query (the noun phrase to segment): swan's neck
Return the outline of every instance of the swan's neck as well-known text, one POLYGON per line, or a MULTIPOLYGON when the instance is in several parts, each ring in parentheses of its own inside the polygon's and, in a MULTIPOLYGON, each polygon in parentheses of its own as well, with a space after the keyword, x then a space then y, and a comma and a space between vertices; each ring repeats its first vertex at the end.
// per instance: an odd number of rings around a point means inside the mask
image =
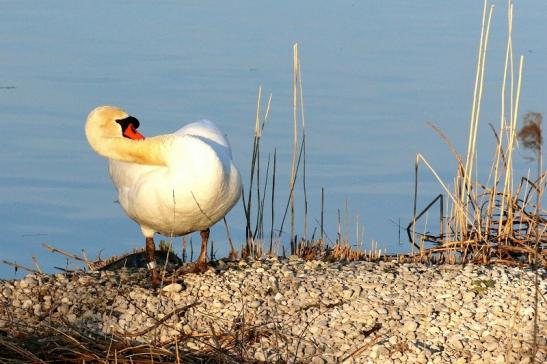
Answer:
POLYGON ((164 144, 170 139, 166 136, 157 136, 140 140, 134 140, 126 138, 105 138, 99 143, 92 145, 97 152, 105 157, 119 161, 147 165, 166 165, 165 149, 164 144))

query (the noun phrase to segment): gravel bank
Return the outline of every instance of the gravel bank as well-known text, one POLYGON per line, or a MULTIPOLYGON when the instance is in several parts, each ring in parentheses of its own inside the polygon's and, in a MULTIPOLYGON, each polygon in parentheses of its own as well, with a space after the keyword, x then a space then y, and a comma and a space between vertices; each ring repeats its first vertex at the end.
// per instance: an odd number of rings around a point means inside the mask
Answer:
MULTIPOLYGON (((10 333, 35 332, 62 322, 102 336, 123 336, 135 343, 150 342, 168 348, 174 340, 192 350, 214 350, 221 347, 229 351, 238 351, 248 358, 260 361, 294 361, 310 363, 352 362, 361 363, 528 363, 532 343, 534 311, 534 274, 529 270, 496 266, 428 266, 416 264, 305 261, 292 257, 287 260, 272 259, 257 261, 223 263, 201 275, 187 274, 160 290, 148 289, 146 272, 119 271, 80 275, 29 275, 20 281, 0 281, 0 330, 10 333)), ((547 312, 545 299, 539 296, 539 349, 536 360, 546 362, 547 312)), ((540 293, 545 297, 547 289, 546 275, 543 269, 540 276, 540 293)))

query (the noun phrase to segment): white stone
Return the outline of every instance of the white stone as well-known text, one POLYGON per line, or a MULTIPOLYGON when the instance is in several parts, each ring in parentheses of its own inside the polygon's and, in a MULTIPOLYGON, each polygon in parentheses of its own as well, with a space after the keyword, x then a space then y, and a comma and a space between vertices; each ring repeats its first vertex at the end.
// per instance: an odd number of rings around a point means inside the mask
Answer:
POLYGON ((461 350, 465 347, 464 346, 462 342, 458 336, 454 335, 448 339, 449 343, 452 347, 456 349, 461 350))
POLYGON ((262 362, 266 361, 266 357, 263 352, 262 350, 257 350, 254 355, 255 359, 261 362, 262 362))
POLYGON ((172 293, 177 293, 181 291, 182 291, 182 285, 177 283, 173 283, 163 287, 162 291, 172 293))
POLYGON ((261 302, 257 300, 254 300, 252 301, 247 305, 251 308, 258 308, 261 304, 261 302))
POLYGON ((403 331, 408 333, 409 332, 414 332, 417 330, 418 324, 414 321, 406 321, 403 326, 403 331))

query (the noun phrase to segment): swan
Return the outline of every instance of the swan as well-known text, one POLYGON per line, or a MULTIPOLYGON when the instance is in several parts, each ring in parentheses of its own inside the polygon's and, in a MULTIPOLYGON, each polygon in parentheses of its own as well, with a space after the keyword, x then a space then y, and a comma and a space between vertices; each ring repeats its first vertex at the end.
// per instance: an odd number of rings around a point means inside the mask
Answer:
POLYGON ((242 188, 240 174, 232 159, 231 147, 227 139, 211 121, 205 120, 190 123, 173 133, 146 138, 137 131, 140 124, 138 119, 126 113, 123 109, 112 106, 100 106, 90 112, 85 125, 85 133, 92 150, 109 159, 109 173, 118 192, 120 205, 129 217, 139 225, 145 238, 148 267, 153 285, 157 286, 160 280, 155 261, 155 246, 153 238, 155 233, 170 237, 184 235, 199 230, 202 240, 200 254, 197 263, 197 270, 206 269, 206 252, 209 235, 209 228, 226 215, 239 200, 242 188))

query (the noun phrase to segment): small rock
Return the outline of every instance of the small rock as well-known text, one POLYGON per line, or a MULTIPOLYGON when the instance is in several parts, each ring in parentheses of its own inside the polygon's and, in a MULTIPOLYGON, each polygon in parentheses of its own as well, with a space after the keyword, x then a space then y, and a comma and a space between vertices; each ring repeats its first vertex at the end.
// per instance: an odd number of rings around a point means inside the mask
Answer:
POLYGON ((72 323, 73 323, 77 320, 77 316, 73 313, 70 313, 66 315, 67 320, 72 323))
POLYGON ((405 332, 415 332, 418 326, 418 324, 414 321, 406 321, 403 326, 402 330, 405 332))
POLYGON ((450 345, 454 347, 456 349, 461 350, 465 347, 464 346, 462 342, 458 336, 454 335, 455 336, 450 337, 448 341, 450 345))
POLYGON ((247 305, 251 308, 258 308, 261 304, 261 302, 257 300, 254 300, 252 301, 247 305))
POLYGON ((326 360, 325 360, 319 356, 314 356, 311 360, 310 364, 325 364, 326 362, 326 360))
POLYGON ((491 352, 495 352, 499 350, 500 345, 498 342, 494 341, 490 341, 490 342, 485 343, 485 349, 491 352))
POLYGON ((504 354, 500 354, 496 357, 495 362, 495 364, 504 364, 505 362, 505 358, 504 354))
POLYGON ((254 356, 257 361, 262 362, 266 361, 266 357, 263 352, 262 350, 257 350, 254 356))
POLYGON ((440 300, 445 299, 453 297, 453 295, 449 293, 441 293, 443 294, 439 294, 434 297, 438 300, 440 300))
POLYGON ((69 312, 69 308, 70 309, 68 305, 63 303, 57 309, 57 311, 63 315, 65 315, 69 312))
POLYGON ((6 298, 10 298, 12 295, 12 291, 13 293, 12 289, 8 288, 4 288, 2 291, 2 295, 6 298))
POLYGON ((387 315, 388 311, 383 307, 380 307, 376 309, 376 312, 380 315, 387 315))
POLYGON ((466 303, 472 302, 475 297, 475 293, 473 292, 468 292, 463 294, 463 301, 466 303))
POLYGON ((172 293, 177 293, 181 291, 182 291, 182 285, 177 283, 173 283, 163 287, 162 291, 172 293))

